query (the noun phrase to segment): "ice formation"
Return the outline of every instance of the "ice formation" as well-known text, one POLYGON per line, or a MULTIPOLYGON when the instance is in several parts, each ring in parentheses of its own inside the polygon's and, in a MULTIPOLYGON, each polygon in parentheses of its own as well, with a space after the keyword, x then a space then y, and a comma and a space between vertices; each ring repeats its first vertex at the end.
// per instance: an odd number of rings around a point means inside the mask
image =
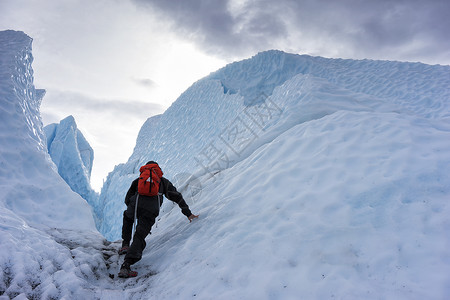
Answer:
POLYGON ((32 83, 31 56, 31 39, 21 32, 1 32, 0 37, 1 156, 0 243, 9 247, 0 249, 0 293, 13 298, 46 298, 113 299, 138 298, 185 299, 447 299, 450 294, 449 214, 450 176, 450 67, 401 62, 331 59, 269 51, 230 65, 193 84, 163 115, 149 118, 140 131, 134 151, 128 161, 115 167, 108 177, 94 210, 101 217, 99 230, 111 241, 119 238, 125 194, 132 180, 137 177, 140 165, 151 159, 159 162, 166 176, 180 188, 193 212, 201 216, 191 224, 169 201, 165 202, 157 227, 153 228, 142 260, 132 267, 141 274, 136 278, 120 282, 109 277, 119 242, 109 243, 95 232, 87 203, 68 187, 56 172, 46 150, 39 113, 39 99, 32 83))
POLYGON ((52 159, 58 168, 58 172, 71 188, 74 191, 84 198, 90 205, 94 205, 97 201, 98 196, 91 187, 90 183, 90 179, 94 157, 94 152, 90 145, 81 132, 77 127, 75 120, 72 115, 63 120, 58 124, 50 124, 44 127, 44 130, 46 138, 47 148, 52 159))

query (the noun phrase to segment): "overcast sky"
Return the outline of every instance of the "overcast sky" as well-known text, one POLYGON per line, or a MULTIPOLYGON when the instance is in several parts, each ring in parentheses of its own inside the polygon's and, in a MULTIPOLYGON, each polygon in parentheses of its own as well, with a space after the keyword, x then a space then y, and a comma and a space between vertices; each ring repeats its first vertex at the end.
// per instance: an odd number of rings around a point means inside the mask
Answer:
POLYGON ((35 86, 48 90, 41 107, 44 124, 55 123, 71 114, 95 151, 92 183, 94 188, 99 191, 103 180, 116 164, 126 161, 133 150, 139 129, 148 117, 161 113, 186 89, 196 81, 230 62, 250 57, 258 52, 271 49, 279 49, 287 52, 336 58, 401 60, 450 65, 450 0, 325 0, 192 0, 0 0, 0 30, 11 29, 24 31, 33 38, 35 86))

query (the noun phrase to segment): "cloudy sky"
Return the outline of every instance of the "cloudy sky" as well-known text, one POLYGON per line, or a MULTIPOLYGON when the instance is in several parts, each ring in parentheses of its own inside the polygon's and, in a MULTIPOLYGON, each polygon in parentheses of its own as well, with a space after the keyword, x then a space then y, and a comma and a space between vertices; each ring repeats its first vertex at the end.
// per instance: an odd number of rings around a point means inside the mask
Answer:
POLYGON ((56 122, 71 114, 95 151, 92 185, 97 190, 101 189, 102 181, 115 165, 126 161, 132 152, 139 129, 148 117, 164 112, 178 96, 194 82, 228 63, 252 56, 258 52, 270 49, 279 49, 287 52, 336 58, 401 60, 450 65, 450 1, 444 0, 208 0, 0 0, 0 30, 11 29, 24 31, 33 38, 35 86, 47 90, 41 109, 44 125, 56 122))

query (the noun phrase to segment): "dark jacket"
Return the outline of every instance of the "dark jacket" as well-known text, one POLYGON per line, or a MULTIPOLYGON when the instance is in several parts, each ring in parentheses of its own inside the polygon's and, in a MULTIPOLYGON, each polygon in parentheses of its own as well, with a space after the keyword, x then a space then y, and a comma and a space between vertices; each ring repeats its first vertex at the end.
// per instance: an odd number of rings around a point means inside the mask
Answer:
MULTIPOLYGON (((159 208, 163 202, 162 194, 168 199, 178 204, 181 209, 183 214, 188 217, 191 215, 191 212, 181 193, 176 190, 176 189, 170 181, 164 177, 161 177, 160 189, 159 190, 160 196, 145 196, 139 195, 138 204, 138 208, 142 208, 146 210, 154 212, 158 215, 159 213, 159 208)), ((128 207, 130 205, 134 208, 136 201, 138 187, 138 183, 139 177, 132 182, 132 183, 126 195, 125 199, 125 203, 128 207)))

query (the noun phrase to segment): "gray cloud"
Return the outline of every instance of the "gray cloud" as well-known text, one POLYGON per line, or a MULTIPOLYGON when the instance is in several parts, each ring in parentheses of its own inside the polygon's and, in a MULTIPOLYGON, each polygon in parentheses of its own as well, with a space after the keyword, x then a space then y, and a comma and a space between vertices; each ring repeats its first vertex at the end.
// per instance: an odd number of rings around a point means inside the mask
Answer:
POLYGON ((132 78, 132 81, 140 86, 145 87, 150 89, 157 86, 156 82, 151 79, 147 78, 132 78))
POLYGON ((249 48, 258 48, 258 46, 264 46, 269 40, 278 36, 285 37, 287 33, 285 23, 279 17, 264 9, 253 4, 245 5, 242 10, 233 13, 229 10, 229 1, 218 1, 196 0, 191 1, 179 0, 172 1, 156 0, 133 0, 139 4, 146 5, 150 8, 161 14, 166 18, 173 20, 173 28, 183 36, 194 40, 202 45, 202 48, 208 52, 225 56, 241 55, 241 52, 249 48))
POLYGON ((104 113, 108 116, 113 116, 117 119, 126 119, 132 117, 143 120, 153 115, 161 113, 164 109, 161 105, 154 103, 148 103, 139 101, 127 100, 110 100, 94 98, 89 96, 74 92, 64 92, 54 91, 50 90, 44 98, 42 105, 47 113, 52 116, 70 114, 79 112, 85 114, 91 113, 102 118, 104 113), (59 114, 55 112, 62 112, 59 114))
POLYGON ((316 55, 345 57, 350 58, 366 58, 408 60, 420 60, 425 62, 450 64, 450 17, 450 1, 444 0, 373 0, 277 0, 245 1, 239 5, 236 1, 178 0, 174 1, 154 0, 132 0, 147 7, 173 22, 173 28, 183 36, 193 40, 209 53, 226 58, 245 57, 259 51, 276 48, 284 50, 310 53, 316 55))

